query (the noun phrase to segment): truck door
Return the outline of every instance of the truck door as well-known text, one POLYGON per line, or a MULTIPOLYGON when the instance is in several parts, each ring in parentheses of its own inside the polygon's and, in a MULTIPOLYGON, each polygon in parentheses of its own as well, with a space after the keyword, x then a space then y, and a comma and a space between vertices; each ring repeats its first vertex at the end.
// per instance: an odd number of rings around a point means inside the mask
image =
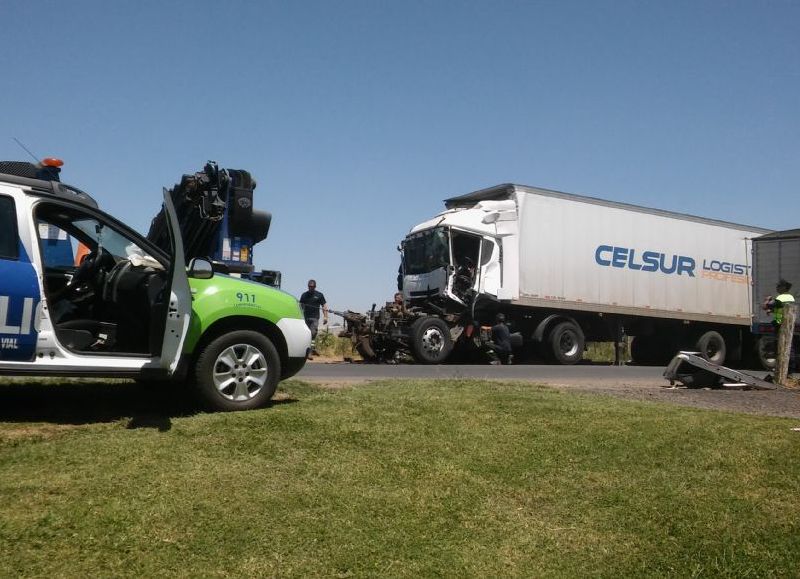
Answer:
POLYGON ((485 293, 496 296, 501 285, 501 275, 499 253, 500 253, 498 244, 491 239, 483 238, 481 242, 480 273, 480 282, 478 290, 481 293, 485 293))
POLYGON ((34 359, 38 333, 34 323, 35 312, 40 300, 40 293, 36 271, 19 237, 15 204, 14 199, 6 195, 0 195, 0 364, 4 361, 30 361, 34 359))
POLYGON ((177 367, 190 322, 191 308, 191 295, 186 271, 183 244, 180 232, 179 221, 170 195, 165 188, 164 193, 164 202, 171 245, 171 250, 170 286, 169 290, 170 294, 161 353, 161 367, 172 374, 177 367))

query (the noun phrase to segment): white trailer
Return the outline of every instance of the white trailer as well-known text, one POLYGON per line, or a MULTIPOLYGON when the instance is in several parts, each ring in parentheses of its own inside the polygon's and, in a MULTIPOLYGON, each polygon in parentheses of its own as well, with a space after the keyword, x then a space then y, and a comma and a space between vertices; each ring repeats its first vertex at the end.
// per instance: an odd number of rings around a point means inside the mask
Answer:
POLYGON ((617 341, 623 333, 633 337, 632 354, 636 362, 655 363, 668 360, 678 348, 704 352, 715 363, 741 358, 744 348, 750 345, 751 301, 751 239, 771 230, 532 187, 505 184, 445 200, 446 211, 412 228, 403 243, 402 287, 406 301, 447 319, 451 332, 441 340, 445 355, 461 335, 466 318, 477 324, 489 323, 497 312, 503 312, 523 338, 527 350, 545 354, 562 364, 580 361, 586 341, 617 341), (473 316, 457 315, 466 308, 473 316))

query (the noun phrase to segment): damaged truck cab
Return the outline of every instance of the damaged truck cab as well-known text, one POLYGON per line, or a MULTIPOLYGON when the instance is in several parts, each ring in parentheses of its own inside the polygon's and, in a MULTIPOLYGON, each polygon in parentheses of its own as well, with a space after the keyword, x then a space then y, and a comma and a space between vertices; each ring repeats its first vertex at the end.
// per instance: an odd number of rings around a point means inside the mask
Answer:
POLYGON ((431 220, 414 227, 401 245, 402 255, 402 290, 408 303, 415 304, 429 301, 438 302, 447 309, 451 303, 459 310, 471 304, 475 293, 502 298, 502 271, 501 266, 502 238, 516 233, 515 207, 512 201, 484 201, 471 208, 462 210, 450 209, 431 220))
POLYGON ((213 410, 236 410, 262 407, 273 395, 279 381, 300 371, 305 361, 311 338, 295 298, 274 288, 217 273, 211 261, 197 256, 186 263, 181 223, 170 191, 165 191, 163 215, 167 240, 160 246, 99 209, 95 200, 85 193, 59 181, 56 161, 46 159, 43 166, 16 162, 0 163, 0 375, 126 377, 150 381, 187 381, 213 410))

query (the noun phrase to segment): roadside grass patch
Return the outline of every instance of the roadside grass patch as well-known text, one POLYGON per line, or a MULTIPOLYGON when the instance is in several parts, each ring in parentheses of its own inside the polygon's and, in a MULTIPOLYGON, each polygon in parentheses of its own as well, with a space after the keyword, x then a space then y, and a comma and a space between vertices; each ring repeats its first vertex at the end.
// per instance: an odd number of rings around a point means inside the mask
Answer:
MULTIPOLYGON (((162 416, 125 384, 114 385, 128 400, 92 414, 96 389, 61 384, 86 406, 79 419, 5 407, 0 433, 19 428, 66 426, 55 436, 0 438, 0 575, 361 576, 532 576, 794 575, 800 567, 800 435, 789 430, 795 421, 632 402, 518 384, 472 381, 391 381, 334 390, 289 380, 274 405, 261 411, 205 415, 173 404, 162 416), (136 411, 152 418, 136 426, 136 411)), ((0 401, 9 402, 1 385, 0 401)))

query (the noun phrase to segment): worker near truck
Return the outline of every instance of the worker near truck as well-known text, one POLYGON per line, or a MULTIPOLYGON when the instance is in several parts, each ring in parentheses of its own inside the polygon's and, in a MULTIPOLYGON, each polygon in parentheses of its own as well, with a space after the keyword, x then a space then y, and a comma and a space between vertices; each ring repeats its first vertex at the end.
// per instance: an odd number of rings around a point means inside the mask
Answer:
POLYGON ((392 302, 387 302, 386 306, 387 310, 395 316, 400 316, 406 312, 406 307, 404 297, 402 292, 397 292, 394 294, 394 298, 392 302))
POLYGON ((306 324, 310 330, 312 335, 312 341, 315 340, 318 330, 320 314, 320 307, 322 310, 323 318, 323 322, 326 326, 328 322, 328 309, 325 297, 322 293, 316 290, 317 285, 315 279, 310 279, 307 286, 308 290, 302 294, 299 300, 303 313, 306 324))
MULTIPOLYGON (((763 304, 763 309, 772 314, 773 318, 772 322, 775 328, 777 334, 783 321, 784 308, 785 304, 791 303, 795 303, 795 298, 790 292, 792 284, 785 279, 781 279, 776 285, 776 291, 778 295, 766 297, 763 304)), ((789 358, 789 373, 797 372, 795 339, 793 338, 789 358)))
POLYGON ((511 338, 510 330, 506 324, 506 319, 504 313, 497 313, 495 320, 495 325, 491 327, 491 336, 492 340, 489 345, 490 349, 489 355, 491 360, 490 363, 494 365, 505 364, 511 364, 513 359, 512 353, 511 338))

